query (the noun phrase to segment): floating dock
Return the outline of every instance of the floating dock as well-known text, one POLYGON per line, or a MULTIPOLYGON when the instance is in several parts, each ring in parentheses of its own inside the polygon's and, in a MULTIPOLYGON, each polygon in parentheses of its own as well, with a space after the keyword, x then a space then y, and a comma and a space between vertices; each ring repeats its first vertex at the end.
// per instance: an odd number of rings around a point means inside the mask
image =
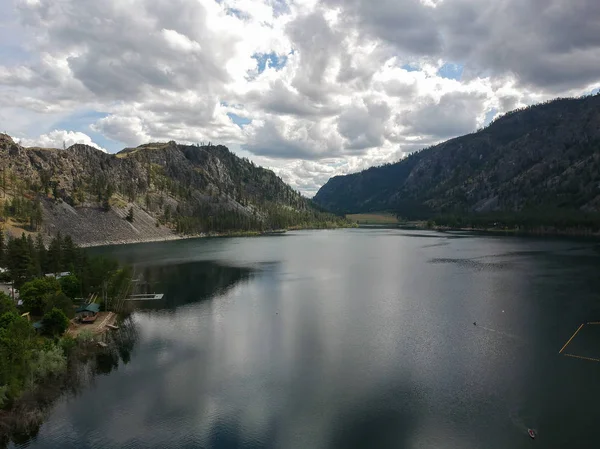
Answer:
POLYGON ((113 312, 99 312, 97 315, 97 319, 92 323, 78 323, 75 319, 71 320, 67 333, 75 338, 79 335, 79 333, 85 330, 89 330, 94 335, 102 334, 114 325, 118 316, 113 312))
POLYGON ((559 354, 570 357, 575 358, 596 362, 600 362, 600 358, 589 357, 565 352, 564 351, 567 347, 581 330, 586 325, 599 325, 600 322, 596 321, 591 322, 582 323, 559 351, 559 354))
POLYGON ((161 293, 152 293, 150 294, 138 294, 132 295, 124 300, 128 301, 141 301, 158 300, 162 299, 165 295, 161 293))

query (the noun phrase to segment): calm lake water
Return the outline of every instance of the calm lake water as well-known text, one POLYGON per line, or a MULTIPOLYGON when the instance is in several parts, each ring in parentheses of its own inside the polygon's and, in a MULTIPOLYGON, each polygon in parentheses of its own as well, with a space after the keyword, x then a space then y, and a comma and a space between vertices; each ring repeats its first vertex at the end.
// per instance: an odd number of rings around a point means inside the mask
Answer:
POLYGON ((281 448, 285 449, 424 448, 591 448, 600 446, 600 363, 591 359, 600 359, 600 325, 586 324, 564 352, 589 358, 568 357, 558 352, 582 322, 600 321, 600 246, 589 241, 480 236, 395 230, 355 229, 351 230, 291 232, 283 236, 253 238, 205 239, 95 249, 135 265, 136 276, 151 282, 150 290, 166 293, 163 301, 143 304, 126 324, 134 336, 130 346, 81 393, 60 398, 35 438, 16 447, 33 448, 281 448), (539 437, 531 442, 526 429, 536 428, 539 437))

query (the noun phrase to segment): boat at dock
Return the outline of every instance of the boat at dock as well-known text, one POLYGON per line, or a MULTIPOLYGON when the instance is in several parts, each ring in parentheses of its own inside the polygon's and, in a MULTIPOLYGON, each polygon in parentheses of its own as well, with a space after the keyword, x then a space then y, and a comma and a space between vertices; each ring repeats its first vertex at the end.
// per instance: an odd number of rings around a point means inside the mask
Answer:
POLYGON ((94 315, 82 316, 80 319, 82 323, 91 323, 95 322, 97 318, 97 314, 94 315))
POLYGON ((100 309, 100 305, 96 303, 91 303, 89 304, 85 304, 78 308, 76 312, 80 322, 89 324, 95 322, 98 316, 100 309))

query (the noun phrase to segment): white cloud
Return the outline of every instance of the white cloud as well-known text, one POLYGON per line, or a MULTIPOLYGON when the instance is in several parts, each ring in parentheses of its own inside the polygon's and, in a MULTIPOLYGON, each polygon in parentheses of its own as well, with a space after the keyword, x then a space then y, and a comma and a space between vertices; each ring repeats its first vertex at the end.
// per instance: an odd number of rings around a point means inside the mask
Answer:
POLYGON ((174 30, 162 29, 162 33, 164 38, 167 42, 175 51, 192 52, 201 52, 201 47, 199 43, 190 39, 186 36, 181 34, 174 30))
POLYGON ((469 133, 476 129, 482 122, 486 97, 485 92, 464 93, 460 92, 451 92, 443 95, 437 102, 433 100, 419 105, 414 109, 408 110, 403 113, 403 123, 409 127, 411 134, 440 137, 450 137, 469 133))
POLYGON ((21 145, 27 147, 58 148, 67 148, 75 144, 84 144, 98 149, 106 153, 106 150, 99 145, 93 142, 91 137, 84 133, 62 130, 54 130, 50 132, 31 139, 27 138, 18 139, 21 145))
POLYGON ((15 0, 15 14, 21 21, 12 24, 24 54, 0 64, 0 116, 7 131, 19 135, 39 135, 59 148, 66 139, 54 137, 74 110, 102 111, 101 118, 89 119, 93 130, 128 147, 152 140, 209 141, 222 143, 251 152, 255 161, 272 167, 288 182, 310 195, 329 177, 397 159, 407 153, 455 135, 476 130, 491 110, 498 113, 560 95, 577 95, 598 86, 600 79, 600 3, 594 0, 582 0, 575 6, 559 0, 382 0, 298 0, 291 2, 267 0, 62 0, 15 0), (460 80, 444 78, 438 70, 446 63, 464 67, 460 80), (237 123, 231 113, 248 120, 237 123))

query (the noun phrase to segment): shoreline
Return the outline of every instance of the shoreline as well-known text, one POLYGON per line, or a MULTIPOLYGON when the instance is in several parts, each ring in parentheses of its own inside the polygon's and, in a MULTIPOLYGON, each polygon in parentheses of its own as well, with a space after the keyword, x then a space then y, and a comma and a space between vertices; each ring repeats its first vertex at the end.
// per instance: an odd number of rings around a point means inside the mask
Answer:
POLYGON ((519 236, 558 237, 579 237, 600 238, 600 231, 594 232, 589 229, 574 229, 560 230, 549 228, 540 228, 532 230, 519 229, 480 228, 439 226, 429 227, 424 223, 414 223, 382 224, 362 224, 347 226, 325 227, 293 227, 283 230, 261 231, 242 231, 223 233, 204 233, 192 235, 183 235, 175 234, 171 236, 158 238, 146 238, 106 241, 99 241, 77 244, 83 248, 93 248, 105 246, 111 246, 178 241, 190 239, 215 238, 254 237, 285 235, 288 231, 345 229, 358 228, 372 229, 381 228, 411 230, 428 230, 442 233, 449 232, 462 232, 479 233, 493 235, 519 236))
POLYGON ((451 232, 462 232, 477 233, 493 235, 520 236, 555 237, 579 237, 600 238, 600 231, 595 232, 588 228, 570 228, 562 230, 549 227, 540 227, 532 229, 524 229, 514 228, 510 229, 492 228, 457 227, 437 225, 432 227, 427 226, 426 222, 406 222, 398 225, 398 228, 409 230, 428 230, 442 233, 451 232))
POLYGON ((82 339, 73 334, 73 328, 68 329, 64 335, 72 339, 73 344, 65 355, 66 359, 66 367, 64 372, 46 379, 33 388, 26 391, 7 408, 0 409, 0 447, 7 447, 10 442, 27 442, 34 438, 57 402, 63 397, 71 395, 76 396, 86 389, 97 375, 105 374, 115 368, 111 365, 103 365, 103 357, 111 359, 117 359, 121 347, 129 347, 127 341, 135 338, 135 331, 133 322, 114 312, 108 312, 103 323, 93 330, 89 338, 82 339), (118 317, 122 318, 117 329, 110 333, 108 324, 114 324, 118 317))
POLYGON ((203 233, 191 235, 175 234, 166 237, 152 238, 154 237, 146 238, 132 239, 82 243, 76 243, 82 248, 92 248, 106 246, 112 246, 149 243, 167 242, 191 239, 210 238, 247 237, 276 236, 285 235, 288 231, 309 230, 319 230, 342 229, 352 228, 357 226, 348 225, 350 226, 309 227, 292 227, 283 229, 264 231, 235 231, 223 233, 203 233))
POLYGON ((519 236, 557 237, 581 237, 600 238, 600 232, 594 232, 588 229, 583 230, 571 229, 573 230, 541 229, 535 229, 531 230, 521 229, 506 229, 484 228, 466 228, 444 227, 437 227, 432 229, 441 232, 453 232, 451 231, 478 233, 496 235, 519 236))
POLYGON ((174 234, 173 236, 155 238, 149 237, 151 238, 128 239, 124 240, 104 241, 96 241, 84 243, 78 243, 76 244, 82 248, 89 248, 105 246, 112 246, 133 244, 142 243, 164 242, 188 239, 189 238, 200 238, 205 237, 201 235, 195 236, 186 236, 174 234))

